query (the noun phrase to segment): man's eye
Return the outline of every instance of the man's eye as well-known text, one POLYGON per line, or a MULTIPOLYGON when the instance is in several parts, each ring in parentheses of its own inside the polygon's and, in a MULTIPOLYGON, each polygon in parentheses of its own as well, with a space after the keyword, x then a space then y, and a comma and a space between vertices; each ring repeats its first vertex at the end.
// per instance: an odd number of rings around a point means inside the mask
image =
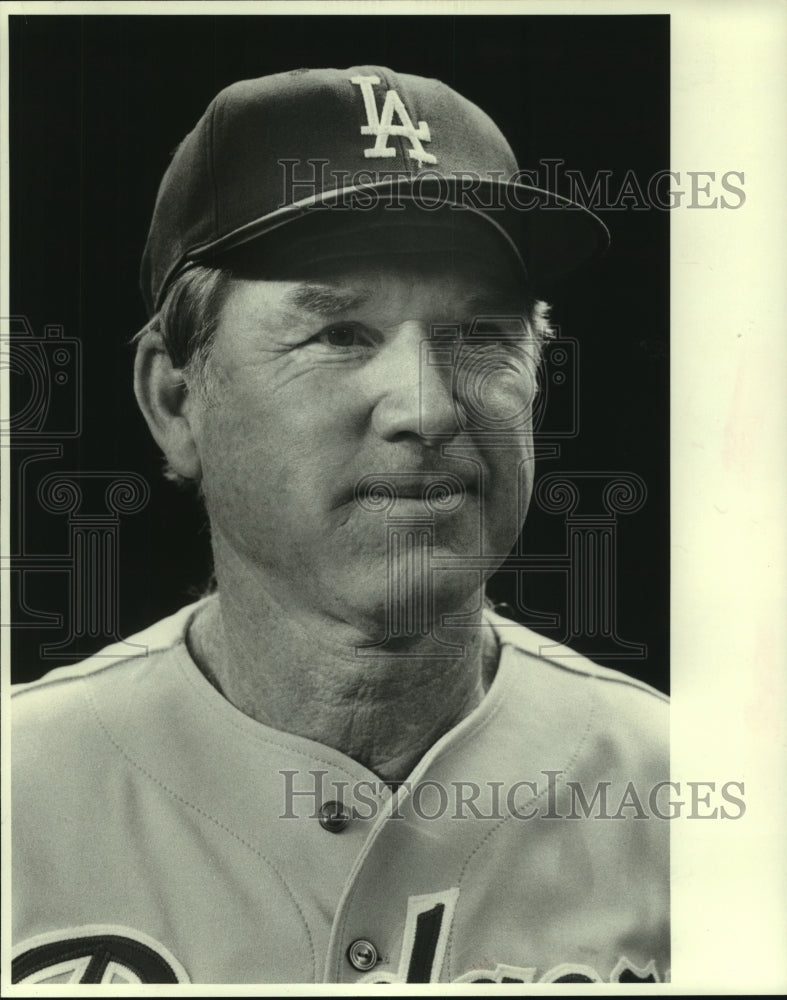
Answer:
POLYGON ((313 338, 314 342, 337 348, 351 348, 361 346, 366 346, 370 343, 369 336, 361 325, 353 323, 340 323, 328 326, 313 338))

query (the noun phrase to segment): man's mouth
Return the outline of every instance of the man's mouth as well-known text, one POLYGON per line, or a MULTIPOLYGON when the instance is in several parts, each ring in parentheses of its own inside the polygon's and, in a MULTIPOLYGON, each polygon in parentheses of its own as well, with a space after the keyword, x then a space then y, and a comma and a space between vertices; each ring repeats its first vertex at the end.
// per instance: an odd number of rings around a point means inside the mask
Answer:
POLYGON ((366 475, 355 484, 353 495, 360 507, 371 512, 382 512, 391 510, 398 501, 412 500, 421 502, 427 510, 433 513, 446 513, 459 508, 472 487, 456 474, 428 472, 417 474, 410 472, 394 473, 386 472, 366 475))

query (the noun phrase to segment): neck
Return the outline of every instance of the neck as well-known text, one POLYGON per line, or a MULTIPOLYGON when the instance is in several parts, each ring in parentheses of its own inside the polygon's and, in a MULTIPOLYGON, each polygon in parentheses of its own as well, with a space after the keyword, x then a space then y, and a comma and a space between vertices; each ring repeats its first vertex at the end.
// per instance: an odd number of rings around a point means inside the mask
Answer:
POLYGON ((302 736, 341 751, 387 781, 403 781, 427 750, 480 703, 497 666, 497 649, 489 628, 443 628, 422 636, 375 648, 370 654, 358 649, 371 641, 369 630, 281 600, 258 580, 253 581, 245 574, 218 571, 219 596, 205 603, 192 623, 188 641, 193 657, 206 675, 232 704, 250 717, 273 728, 302 736))

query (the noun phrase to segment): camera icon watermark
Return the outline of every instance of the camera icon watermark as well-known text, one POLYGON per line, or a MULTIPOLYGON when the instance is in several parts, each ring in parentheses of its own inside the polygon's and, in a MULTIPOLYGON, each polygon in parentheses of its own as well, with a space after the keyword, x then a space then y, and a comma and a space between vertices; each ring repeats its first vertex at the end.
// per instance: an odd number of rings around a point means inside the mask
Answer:
POLYGON ((0 349, 0 365, 9 372, 9 416, 0 423, 0 433, 20 442, 32 439, 79 437, 82 428, 81 363, 81 345, 78 339, 65 336, 62 325, 47 325, 42 334, 35 333, 25 316, 15 316, 3 320, 2 345, 0 349))
POLYGON ((120 623, 119 585, 121 576, 120 541, 121 521, 145 508, 151 492, 144 477, 122 469, 96 470, 87 468, 77 455, 73 467, 65 464, 83 431, 83 345, 78 338, 66 336, 62 326, 51 324, 36 333, 25 315, 1 318, 0 362, 7 378, 9 406, 0 427, 10 469, 9 544, 0 557, 0 569, 10 571, 10 600, 1 624, 47 641, 37 644, 36 657, 41 666, 50 660, 77 660, 93 654, 108 643, 122 643, 127 655, 146 655, 146 647, 123 641, 120 623))
MULTIPOLYGON (((441 435, 430 409, 433 380, 440 379, 444 391, 450 391, 454 407, 456 428, 470 437, 494 437, 509 440, 524 436, 540 439, 569 439, 579 434, 579 408, 578 345, 576 339, 560 337, 559 330, 553 330, 550 339, 535 339, 524 318, 518 315, 482 315, 475 318, 465 330, 457 324, 431 326, 430 335, 421 342, 419 431, 430 439, 441 435)), ((447 433, 443 427, 442 434, 447 439, 455 434, 455 428, 447 433)))
POLYGON ((555 328, 555 337, 544 342, 538 369, 538 391, 536 395, 533 413, 533 431, 535 440, 571 439, 578 435, 580 426, 579 415, 580 406, 579 393, 579 344, 577 339, 559 336, 559 329, 555 328))

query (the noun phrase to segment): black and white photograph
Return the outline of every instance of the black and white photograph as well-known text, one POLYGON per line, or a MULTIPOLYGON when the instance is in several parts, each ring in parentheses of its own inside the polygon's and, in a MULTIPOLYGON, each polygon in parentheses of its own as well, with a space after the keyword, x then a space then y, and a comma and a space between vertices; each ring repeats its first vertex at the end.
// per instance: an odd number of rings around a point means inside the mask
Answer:
MULTIPOLYGON (((736 535, 740 498, 711 467, 752 497, 749 524, 771 523, 782 475, 772 461, 783 426, 755 445, 749 406, 773 390, 740 361, 727 399, 728 355, 752 346, 758 318, 724 306, 735 278, 699 254, 701 245, 728 264, 762 192, 752 137, 727 156, 685 154, 702 126, 686 120, 688 31, 671 5, 467 4, 343 4, 73 4, 5 4, 2 341, 4 821, 4 982, 24 991, 60 986, 299 987, 454 984, 680 989, 739 982, 742 957, 727 980, 688 946, 696 873, 752 822, 761 748, 783 735, 776 618, 759 618, 775 601, 777 547, 736 535), (726 585, 749 574, 767 591, 730 594, 742 627, 720 650, 726 585), (749 684, 730 708, 728 656, 749 684), (719 347, 702 314, 716 288, 719 347)), ((770 918, 759 952, 786 927, 784 909, 770 918)), ((767 3, 746 30, 784 24, 767 3)), ((775 953, 760 970, 772 987, 781 967, 775 953)), ((759 876, 741 866, 748 892, 759 876)))

